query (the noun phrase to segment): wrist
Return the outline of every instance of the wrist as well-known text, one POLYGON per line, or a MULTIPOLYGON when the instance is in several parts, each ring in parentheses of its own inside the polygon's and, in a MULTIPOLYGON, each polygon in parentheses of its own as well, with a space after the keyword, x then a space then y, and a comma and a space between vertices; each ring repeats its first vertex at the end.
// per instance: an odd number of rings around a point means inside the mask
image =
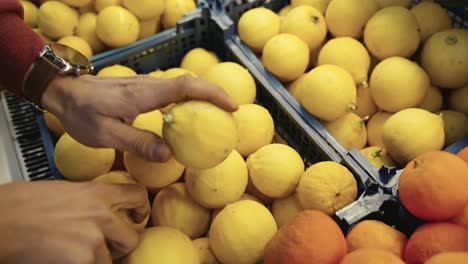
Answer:
POLYGON ((47 86, 42 95, 40 102, 43 109, 57 116, 61 116, 64 111, 65 102, 69 100, 66 99, 71 96, 67 88, 71 86, 70 83, 73 78, 72 76, 56 75, 50 82, 47 86))

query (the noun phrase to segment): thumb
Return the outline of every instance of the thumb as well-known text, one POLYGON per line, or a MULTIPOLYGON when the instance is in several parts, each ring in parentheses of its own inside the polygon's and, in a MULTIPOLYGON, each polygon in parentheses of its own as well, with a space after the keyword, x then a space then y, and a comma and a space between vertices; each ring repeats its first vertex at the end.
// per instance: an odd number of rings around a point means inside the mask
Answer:
POLYGON ((105 138, 111 141, 107 144, 119 150, 131 152, 137 154, 150 161, 159 162, 165 162, 170 159, 172 153, 169 146, 162 138, 155 134, 145 130, 138 129, 112 118, 104 118, 102 124, 105 128, 104 131, 108 131, 110 135, 105 138))

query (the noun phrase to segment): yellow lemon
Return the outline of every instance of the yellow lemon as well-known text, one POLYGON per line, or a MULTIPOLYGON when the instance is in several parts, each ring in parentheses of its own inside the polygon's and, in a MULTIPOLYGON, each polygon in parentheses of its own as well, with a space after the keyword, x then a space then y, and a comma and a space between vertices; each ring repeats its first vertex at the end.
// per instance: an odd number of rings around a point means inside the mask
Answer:
POLYGON ((292 148, 283 144, 272 144, 262 147, 253 154, 249 156, 246 163, 248 168, 250 178, 257 189, 264 194, 273 198, 281 198, 289 196, 295 189, 304 171, 304 163, 300 155, 292 148))
POLYGON ((298 94, 299 88, 302 84, 303 86, 303 81, 306 74, 304 74, 289 84, 287 88, 289 92, 295 99, 299 101, 299 96, 298 94))
POLYGON ((195 201, 207 208, 220 208, 230 203, 238 201, 241 196, 245 191, 248 180, 248 172, 245 162, 240 154, 234 150, 222 163, 213 168, 200 170, 188 168, 185 175, 186 188, 195 201))
POLYGON ((107 173, 99 176, 93 179, 92 182, 106 183, 113 184, 127 184, 136 183, 136 181, 125 171, 111 171, 107 173))
POLYGON ((451 92, 449 96, 449 103, 450 109, 460 112, 465 113, 463 114, 468 115, 468 104, 465 102, 468 102, 468 84, 464 87, 459 89, 453 90, 451 92))
POLYGON ((267 41, 276 35, 280 33, 280 17, 275 13, 269 9, 261 7, 257 8, 254 8, 244 13, 240 18, 238 24, 238 32, 240 39, 246 43, 253 51, 257 53, 261 53, 267 41))
POLYGON ((303 210, 300 204, 296 194, 293 194, 285 198, 275 199, 273 202, 271 210, 277 224, 278 228, 280 228, 294 218, 297 214, 303 210))
POLYGON ((374 166, 379 169, 383 166, 393 167, 396 166, 395 162, 389 157, 387 152, 384 148, 376 146, 372 146, 360 150, 361 154, 374 166))
POLYGON ((139 33, 139 22, 135 15, 134 15, 126 9, 122 7, 118 6, 109 6, 100 12, 97 18, 96 25, 96 32, 100 40, 108 46, 114 48, 124 46, 130 44, 134 42, 138 39, 139 33))
POLYGON ((177 229, 169 227, 157 226, 159 227, 151 227, 144 230, 142 234, 140 242, 136 248, 127 256, 123 259, 122 264, 140 264, 155 263, 156 260, 161 263, 182 264, 199 264, 200 262, 197 250, 189 237, 177 229))
POLYGON ((163 14, 165 7, 165 0, 141 0, 137 1, 133 0, 122 0, 122 5, 126 8, 140 19, 143 20, 153 19, 157 19, 163 14))
POLYGON ((68 5, 72 7, 82 7, 87 5, 92 1, 90 0, 63 0, 61 1, 68 5))
POLYGON ((304 77, 303 84, 299 88, 298 92, 299 100, 308 112, 321 119, 327 121, 332 121, 337 119, 356 109, 356 89, 354 81, 351 75, 345 70, 339 66, 327 64, 329 65, 320 65, 312 70, 304 77))
POLYGON ((326 23, 329 30, 334 37, 343 37, 362 38, 363 30, 369 18, 377 12, 380 9, 375 0, 331 0, 325 14, 326 23))
POLYGON ((92 148, 84 145, 78 142, 67 133, 65 133, 60 138, 55 146, 54 155, 54 160, 58 170, 59 170, 63 177, 72 181, 86 181, 91 180, 98 176, 109 172, 114 162, 115 156, 115 150, 108 148, 92 148))
POLYGON ((416 108, 409 108, 398 112, 391 116, 385 123, 382 133, 383 142, 388 152, 394 161, 403 166, 413 159, 427 152, 441 150, 444 145, 444 125, 442 117, 424 110, 416 108))
POLYGON ((426 41, 422 49, 420 63, 429 76, 433 84, 441 88, 448 88, 455 89, 460 88, 468 84, 468 30, 464 29, 448 29, 434 34, 426 41))
POLYGON ((256 188, 252 182, 251 177, 249 177, 248 182, 246 189, 246 193, 251 195, 260 200, 262 204, 269 205, 273 202, 273 198, 270 197, 262 193, 256 188))
POLYGON ((128 67, 116 64, 117 65, 108 66, 101 69, 97 74, 97 76, 116 77, 136 76, 138 74, 130 68, 128 67))
POLYGON ((194 48, 187 53, 183 58, 180 67, 194 73, 195 75, 200 76, 204 74, 212 67, 221 62, 215 53, 202 48, 194 48))
POLYGON ((52 42, 52 40, 48 37, 43 34, 38 28, 33 28, 35 29, 32 29, 35 33, 39 35, 43 41, 47 43, 52 42))
POLYGON ((449 146, 459 140, 468 135, 468 120, 467 116, 463 113, 450 110, 445 110, 440 113, 444 122, 445 146, 449 146))
POLYGON ((185 169, 186 168, 172 157, 167 161, 163 163, 147 161, 142 157, 138 155, 128 152, 124 152, 124 163, 125 167, 132 177, 138 182, 142 184, 147 187, 150 192, 155 192, 161 188, 165 187, 177 181, 182 175, 185 169))
POLYGON ((95 9, 98 13, 105 9, 106 7, 113 6, 122 6, 122 0, 94 0, 94 5, 95 9))
POLYGON ((298 37, 292 34, 282 33, 271 38, 266 44, 263 50, 262 62, 269 71, 279 79, 282 81, 291 81, 296 79, 304 73, 309 63, 309 49, 307 43, 306 43, 298 37), (289 58, 286 61, 285 58, 289 58))
POLYGON ((383 8, 391 6, 396 6, 409 7, 412 1, 410 0, 375 0, 381 8, 383 8))
POLYGON ((149 75, 156 78, 162 78, 162 77, 164 73, 164 71, 158 69, 154 71, 147 74, 149 75))
POLYGON ((56 137, 60 137, 66 132, 65 129, 59 119, 54 115, 48 112, 44 112, 44 119, 48 128, 49 128, 56 137))
POLYGON ((94 53, 99 53, 105 50, 106 48, 105 44, 99 39, 96 33, 96 28, 97 14, 93 13, 86 13, 81 15, 79 19, 78 24, 75 30, 76 36, 83 38, 91 47, 94 53))
POLYGON ((142 113, 137 116, 133 122, 132 126, 141 129, 146 130, 155 134, 161 137, 162 137, 163 120, 163 116, 160 110, 154 110, 146 113, 142 113))
POLYGON ((58 40, 57 43, 59 43, 65 45, 74 49, 78 51, 83 55, 88 58, 88 59, 92 57, 93 53, 91 46, 84 39, 80 37, 74 36, 67 36, 58 40))
MULTIPOLYGON (((262 203, 260 199, 252 195, 245 193, 241 195, 241 197, 235 202, 245 200, 251 200, 260 203, 262 203)), ((213 211, 211 219, 213 220, 224 208, 223 206, 222 208, 218 208, 214 210, 213 211)))
MULTIPOLYGON (((194 0, 166 0, 165 3, 166 7, 164 12, 162 16, 162 24, 165 29, 171 28, 176 26, 178 20, 184 16, 187 13, 197 8, 196 7, 194 0)), ((132 0, 133 3, 134 0, 132 0)))
POLYGON ((189 195, 183 182, 170 185, 161 190, 156 196, 153 205, 151 217, 152 219, 152 223, 156 226, 167 226, 175 228, 183 232, 189 237, 193 239, 202 236, 208 230, 210 221, 210 210, 203 207, 195 202, 189 195))
POLYGON ((307 169, 301 179, 297 188, 297 195, 299 202, 304 209, 309 210, 319 210, 329 215, 330 215, 355 201, 357 194, 357 184, 356 180, 350 171, 342 165, 331 161, 325 161, 314 164, 307 169))
POLYGON ((370 89, 372 97, 377 106, 381 109, 390 112, 396 112, 407 108, 416 107, 423 102, 426 93, 430 86, 430 79, 424 70, 417 64, 407 59, 399 57, 391 57, 380 62, 373 71, 370 80, 370 89))
POLYGON ((238 137, 238 142, 235 149, 245 158, 256 151, 260 148, 271 143, 274 135, 274 121, 268 110, 261 106, 253 104, 240 105, 238 111, 234 112, 234 118, 236 122, 238 137))
POLYGON ((379 59, 382 60, 394 56, 408 57, 412 56, 419 46, 420 40, 420 36, 418 30, 418 24, 414 15, 406 8, 399 6, 393 6, 382 9, 373 15, 368 21, 364 30, 364 42, 370 53, 371 53, 379 59))
POLYGON ((143 39, 151 36, 161 31, 160 17, 155 19, 141 20, 139 21, 140 27, 139 35, 138 39, 143 39))
POLYGON ((339 37, 329 41, 324 45, 319 54, 317 65, 331 64, 339 66, 348 71, 352 76, 355 82, 358 87, 363 87, 367 86, 368 76, 370 65, 370 56, 363 44, 353 38, 347 37, 339 37))
POLYGON ((278 12, 278 14, 280 17, 280 19, 284 19, 284 18, 287 14, 293 7, 292 5, 288 5, 284 7, 278 12))
POLYGON ((161 78, 174 78, 182 75, 189 74, 193 77, 198 77, 194 73, 186 69, 180 68, 172 68, 163 72, 161 78))
POLYGON ((193 240, 194 247, 198 250, 198 254, 200 258, 200 263, 203 264, 220 264, 220 263, 216 258, 213 253, 210 246, 208 237, 202 237, 204 238, 200 238, 193 240))
POLYGON ((324 14, 329 4, 330 0, 291 0, 291 5, 294 7, 303 5, 307 5, 315 8, 323 14, 324 14))
POLYGON ((357 96, 356 103, 357 109, 353 112, 362 118, 363 118, 369 117, 378 111, 378 108, 373 99, 371 95, 370 88, 368 87, 361 87, 357 89, 357 96))
POLYGON ((265 247, 277 231, 277 227, 274 218, 267 208, 260 203, 248 200, 244 200, 226 206, 213 221, 210 228, 209 237, 210 245, 214 254, 221 263, 231 264, 246 263, 256 263, 262 260, 265 247))
POLYGON ((371 116, 371 117, 367 123, 366 128, 367 126, 367 131, 368 145, 372 146, 376 146, 384 148, 384 145, 382 137, 382 133, 383 127, 385 123, 392 115, 391 113, 383 112, 378 112, 371 116))
POLYGON ((29 1, 24 1, 22 0, 20 1, 23 7, 24 12, 24 16, 23 18, 25 23, 32 28, 36 27, 37 23, 38 9, 34 4, 29 1))
POLYGON ((324 40, 326 36, 327 32, 327 26, 325 20, 323 16, 318 10, 310 6, 305 5, 296 7, 289 11, 282 21, 280 29, 281 33, 286 33, 295 35, 304 41, 308 46, 310 50, 314 50, 315 48, 319 47, 324 40))
POLYGON ((75 13, 74 9, 61 2, 55 1, 48 1, 41 5, 39 9, 37 19, 37 23, 38 27, 42 33, 49 37, 53 39, 58 39, 67 36, 73 35, 74 29, 78 23, 78 18, 75 13))
POLYGON ((324 126, 331 135, 346 149, 350 151, 354 148, 359 150, 365 147, 367 142, 367 131, 364 122, 361 117, 354 113, 349 113, 344 116, 334 121, 324 123, 324 126))
POLYGON ((78 12, 81 14, 92 13, 96 11, 94 7, 94 1, 92 0, 90 1, 89 2, 89 3, 85 5, 78 8, 78 12))
POLYGON ((421 40, 423 42, 433 34, 440 31, 451 28, 451 19, 447 11, 440 6, 439 4, 431 2, 422 2, 410 8, 412 12, 416 18, 418 23, 421 40))
POLYGON ((222 62, 211 67, 203 76, 204 79, 223 88, 226 93, 239 105, 246 104, 250 104, 254 102, 256 97, 256 85, 254 80, 252 76, 245 68, 240 65, 236 63, 230 62, 222 62))
POLYGON ((440 89, 433 85, 430 85, 429 89, 428 89, 424 98, 421 104, 417 107, 434 113, 439 111, 442 107, 443 103, 443 97, 441 92, 440 89))

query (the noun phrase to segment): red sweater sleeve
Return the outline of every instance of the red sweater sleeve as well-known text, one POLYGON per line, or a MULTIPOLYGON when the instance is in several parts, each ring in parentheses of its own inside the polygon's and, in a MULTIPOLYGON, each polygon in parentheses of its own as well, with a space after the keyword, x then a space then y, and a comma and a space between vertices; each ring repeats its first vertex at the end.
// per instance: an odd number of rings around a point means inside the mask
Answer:
POLYGON ((43 40, 24 23, 23 18, 23 9, 19 0, 0 0, 0 83, 2 87, 11 91, 20 96, 23 95, 21 91, 23 80, 29 68, 45 44, 43 40))

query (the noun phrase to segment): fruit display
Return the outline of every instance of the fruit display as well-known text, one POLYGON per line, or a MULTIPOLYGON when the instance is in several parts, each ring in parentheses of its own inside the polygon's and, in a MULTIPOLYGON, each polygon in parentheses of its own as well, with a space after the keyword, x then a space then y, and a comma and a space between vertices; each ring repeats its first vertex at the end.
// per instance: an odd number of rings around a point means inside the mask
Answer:
POLYGON ((22 0, 25 16, 25 22, 47 42, 57 42, 74 48, 89 58, 110 49, 125 46, 153 35, 163 30, 175 27, 178 20, 188 13, 196 9, 196 2, 192 0, 146 0, 142 1, 126 0, 81 0, 77 1, 67 0, 40 1, 40 5, 35 5, 34 1, 22 0))

